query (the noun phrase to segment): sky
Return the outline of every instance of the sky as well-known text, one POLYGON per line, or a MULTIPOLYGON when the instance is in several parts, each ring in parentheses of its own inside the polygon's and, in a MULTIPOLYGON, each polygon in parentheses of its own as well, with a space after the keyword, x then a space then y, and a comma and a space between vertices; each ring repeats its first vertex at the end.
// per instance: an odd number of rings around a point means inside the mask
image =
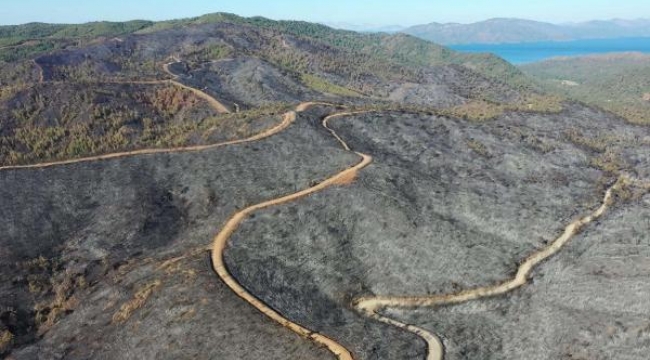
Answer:
POLYGON ((455 22, 468 23, 496 17, 514 17, 558 23, 617 18, 629 19, 650 18, 650 0, 449 0, 311 0, 127 0, 3 0, 0 9, 0 24, 6 25, 31 22, 76 23, 101 20, 118 21, 136 19, 161 20, 195 16, 215 12, 229 12, 244 16, 263 16, 273 19, 301 20, 333 24, 342 23, 379 26, 394 25, 413 25, 434 22, 455 22))

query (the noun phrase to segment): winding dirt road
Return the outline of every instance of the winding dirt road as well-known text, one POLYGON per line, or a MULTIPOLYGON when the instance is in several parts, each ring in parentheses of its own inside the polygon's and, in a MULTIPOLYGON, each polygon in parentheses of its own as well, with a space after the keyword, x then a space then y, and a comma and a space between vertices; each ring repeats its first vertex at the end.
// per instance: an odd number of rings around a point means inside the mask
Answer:
POLYGON ((0 171, 4 170, 19 169, 29 169, 42 168, 80 163, 120 158, 129 157, 139 155, 149 155, 163 153, 173 153, 196 152, 225 146, 245 143, 257 141, 274 135, 282 131, 295 121, 297 112, 301 109, 305 109, 309 107, 304 105, 310 103, 304 103, 297 106, 296 110, 283 114, 283 120, 277 125, 253 136, 244 139, 234 140, 213 144, 171 148, 164 148, 144 149, 120 152, 93 156, 81 158, 26 165, 0 166, 0 171))
MULTIPOLYGON (((297 200, 335 185, 344 185, 356 178, 358 171, 369 165, 372 161, 372 156, 355 152, 361 159, 359 163, 352 167, 342 171, 314 186, 301 191, 254 205, 240 211, 233 215, 214 239, 211 252, 213 269, 226 285, 230 287, 236 294, 268 317, 297 334, 327 348, 341 360, 353 360, 351 352, 342 345, 323 335, 312 331, 284 317, 245 289, 230 273, 225 265, 224 254, 231 236, 245 219, 255 211, 297 200)), ((358 112, 345 112, 328 116, 323 120, 322 125, 333 134, 346 150, 350 151, 349 147, 327 124, 330 119, 360 113, 358 112)), ((300 104, 295 111, 303 111, 314 105, 333 105, 328 103, 310 102, 300 104)))
MULTIPOLYGON (((427 344, 427 360, 442 360, 444 356, 444 347, 440 338, 435 334, 424 329, 397 321, 380 314, 381 310, 388 308, 400 308, 433 307, 457 304, 479 299, 503 295, 525 285, 528 281, 531 273, 537 266, 557 253, 577 234, 586 226, 601 217, 613 202, 612 197, 614 192, 627 185, 633 185, 650 189, 650 184, 622 174, 617 181, 605 193, 601 206, 590 214, 567 225, 563 233, 548 246, 532 254, 519 265, 516 275, 511 279, 496 285, 465 290, 457 293, 428 296, 376 296, 359 298, 353 301, 352 306, 361 313, 376 320, 402 329, 415 334, 424 340, 427 344)), ((323 124, 340 143, 345 150, 352 151, 349 146, 335 131, 328 127, 328 121, 336 118, 367 113, 373 111, 363 111, 361 112, 344 112, 328 116, 324 119, 323 124)))
POLYGON ((164 153, 175 153, 196 152, 220 147, 257 141, 274 135, 286 129, 296 118, 296 111, 289 111, 283 115, 283 120, 276 126, 248 138, 223 142, 214 144, 189 146, 185 147, 171 148, 164 148, 144 149, 107 154, 68 160, 55 161, 37 164, 23 165, 1 166, 0 170, 45 168, 49 167, 112 159, 128 157, 139 155, 148 155, 164 153))
MULTIPOLYGON (((341 360, 353 360, 351 353, 343 346, 323 335, 312 331, 298 324, 287 319, 251 294, 240 285, 229 272, 224 261, 224 252, 228 244, 228 240, 244 219, 253 212, 269 207, 293 201, 323 190, 332 186, 349 184, 356 176, 358 171, 362 169, 372 162, 372 158, 366 154, 357 153, 361 159, 359 163, 338 173, 318 184, 307 189, 249 207, 234 214, 215 237, 211 247, 211 257, 214 270, 221 280, 241 298, 273 320, 297 334, 327 348, 341 360)), ((0 167, 0 170, 44 168, 63 165, 143 155, 162 153, 170 153, 193 152, 225 146, 258 141, 276 134, 284 130, 295 121, 298 113, 303 112, 314 106, 320 105, 338 107, 338 105, 324 102, 304 102, 296 106, 295 110, 283 114, 283 120, 279 125, 248 138, 208 145, 162 149, 146 149, 108 154, 76 159, 27 165, 0 167)), ((353 113, 342 113, 326 118, 322 123, 327 128, 327 119, 336 116, 340 116, 353 113)), ((159 81, 144 81, 138 83, 156 83, 159 81)), ((349 150, 346 144, 337 136, 346 149, 349 150)), ((334 131, 328 128, 335 136, 334 131)))
MULTIPOLYGON (((444 346, 437 335, 421 328, 394 320, 379 314, 380 310, 390 307, 429 307, 456 304, 488 297, 502 295, 526 284, 530 274, 535 267, 559 251, 585 226, 602 216, 612 202, 612 193, 628 182, 626 177, 622 176, 606 193, 600 207, 589 215, 573 222, 566 227, 562 235, 545 248, 533 254, 520 265, 514 278, 500 284, 468 290, 453 294, 417 297, 383 296, 358 298, 351 305, 361 313, 378 321, 401 328, 422 338, 427 344, 427 360, 442 360, 444 356, 444 346)), ((227 223, 213 241, 212 254, 213 268, 218 275, 236 294, 270 318, 296 333, 326 347, 341 360, 353 360, 351 352, 335 341, 320 334, 315 333, 287 319, 251 294, 238 283, 227 270, 224 260, 224 253, 230 237, 247 217, 255 211, 296 200, 336 184, 347 183, 356 176, 357 172, 368 165, 372 159, 370 155, 354 152, 363 159, 359 164, 338 174, 315 186, 299 192, 249 207, 235 214, 227 223)), ((342 112, 328 116, 321 122, 346 151, 352 151, 344 139, 328 126, 329 121, 338 118, 368 113, 374 111, 361 111, 357 112, 342 112)))
POLYGON ((612 202, 612 193, 628 182, 627 177, 621 176, 617 182, 607 190, 600 207, 592 213, 569 224, 561 235, 548 246, 533 254, 521 263, 516 274, 512 279, 496 285, 466 290, 451 294, 416 297, 384 296, 358 298, 353 302, 353 306, 362 313, 377 320, 412 332, 424 339, 428 345, 428 351, 427 360, 442 360, 444 356, 444 348, 438 336, 423 329, 396 321, 380 314, 381 309, 393 308, 433 307, 456 304, 505 294, 526 284, 533 269, 538 265, 558 252, 584 227, 603 215, 612 202))
POLYGON ((151 85, 170 85, 178 87, 191 92, 208 103, 217 113, 222 114, 232 113, 228 108, 215 98, 201 90, 191 87, 173 79, 166 79, 164 80, 111 80, 101 81, 101 83, 116 84, 128 84, 151 85))
POLYGON ((312 331, 284 317, 257 298, 240 285, 227 269, 224 259, 224 253, 231 235, 236 231, 238 227, 249 215, 258 210, 290 202, 320 191, 332 186, 346 184, 350 178, 354 178, 357 172, 371 163, 372 158, 360 153, 356 153, 362 158, 359 163, 333 176, 313 187, 288 195, 251 206, 236 213, 226 224, 213 241, 211 256, 214 270, 223 281, 229 287, 241 298, 273 320, 297 334, 327 348, 341 360, 353 360, 351 353, 344 346, 321 334, 312 331))
MULTIPOLYGON (((147 85, 166 84, 173 85, 192 92, 198 97, 206 101, 214 109, 219 113, 231 113, 230 109, 214 97, 201 90, 184 84, 179 81, 178 82, 179 76, 171 71, 170 66, 180 61, 175 61, 170 63, 166 63, 162 65, 163 71, 171 77, 171 79, 161 80, 138 80, 128 81, 124 80, 110 81, 100 81, 104 83, 129 84, 138 84, 147 85)), ((30 61, 37 67, 39 75, 38 83, 42 83, 46 82, 44 78, 44 72, 43 67, 35 60, 30 61)))
POLYGON ((176 86, 190 91, 194 93, 197 96, 203 99, 209 103, 216 110, 221 113, 231 113, 230 109, 213 97, 201 90, 186 85, 178 81, 180 77, 172 71, 169 67, 175 63, 179 63, 181 60, 175 60, 175 61, 168 63, 163 64, 163 71, 173 78, 169 80, 163 80, 176 86))
MULTIPOLYGON (((650 184, 622 175, 606 192, 600 207, 590 214, 567 225, 561 235, 548 246, 534 253, 521 263, 515 276, 511 279, 496 285, 474 288, 451 294, 428 296, 377 296, 357 298, 351 306, 364 315, 383 323, 398 327, 415 334, 425 340, 428 346, 427 360, 442 360, 444 355, 444 346, 437 335, 418 327, 400 322, 382 315, 381 310, 388 308, 400 308, 433 307, 456 304, 505 294, 526 284, 534 268, 558 252, 583 228, 603 215, 611 204, 614 191, 626 185, 638 185, 642 183, 650 191, 650 184)), ((354 360, 351 352, 342 345, 332 339, 308 329, 286 318, 246 290, 232 275, 225 264, 224 255, 229 239, 247 217, 256 211, 297 200, 333 186, 348 184, 355 179, 359 171, 372 163, 372 156, 354 151, 361 160, 355 165, 340 172, 312 187, 274 199, 250 206, 234 214, 213 239, 211 247, 211 258, 214 271, 227 286, 241 298, 274 321, 297 334, 318 344, 325 347, 341 360, 354 360)), ((229 141, 217 144, 163 149, 147 149, 108 154, 76 159, 29 165, 0 167, 0 170, 32 168, 39 168, 149 154, 166 153, 195 152, 225 146, 257 141, 271 136, 284 130, 296 120, 297 114, 317 105, 337 106, 333 104, 317 102, 305 102, 298 105, 295 109, 284 114, 282 122, 276 126, 246 139, 229 141)), ((353 150, 329 125, 330 121, 337 118, 375 112, 376 111, 348 111, 332 114, 323 119, 322 124, 347 152, 353 150)), ((218 102, 207 94, 172 80, 160 80, 164 82, 170 82, 201 94, 218 102)), ((170 72, 167 64, 164 70, 173 76, 177 76, 170 72)))
POLYGON ((197 96, 205 100, 215 109, 220 113, 232 113, 229 109, 215 98, 211 96, 203 91, 196 88, 191 87, 184 84, 175 80, 166 80, 170 83, 176 86, 192 92, 197 96))

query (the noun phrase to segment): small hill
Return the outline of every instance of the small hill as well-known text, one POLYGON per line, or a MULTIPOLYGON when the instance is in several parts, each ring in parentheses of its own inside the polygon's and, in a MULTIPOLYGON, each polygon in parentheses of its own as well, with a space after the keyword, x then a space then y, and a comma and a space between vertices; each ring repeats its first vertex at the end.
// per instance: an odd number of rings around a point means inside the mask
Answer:
MULTIPOLYGON (((538 96, 535 85, 518 69, 496 56, 465 54, 404 34, 363 34, 333 29, 323 25, 292 21, 274 21, 263 18, 245 18, 230 14, 218 13, 195 18, 163 22, 93 23, 78 25, 29 24, 5 29, 6 39, 18 37, 30 38, 19 44, 0 49, 0 84, 4 86, 0 106, 4 103, 10 113, 1 121, 0 142, 5 150, 0 160, 5 164, 25 163, 35 159, 55 159, 139 148, 202 143, 214 137, 200 135, 216 121, 208 116, 192 121, 170 124, 171 120, 183 116, 170 114, 163 120, 154 121, 160 129, 173 130, 174 136, 141 140, 145 119, 159 119, 147 109, 125 116, 109 131, 98 117, 85 117, 81 124, 89 129, 103 129, 83 147, 73 151, 65 148, 79 135, 78 124, 61 120, 73 116, 67 113, 38 125, 17 121, 13 112, 18 105, 27 118, 38 116, 43 107, 82 103, 91 108, 100 106, 92 95, 80 102, 75 99, 83 94, 60 90, 57 100, 46 106, 34 99, 51 97, 54 84, 63 84, 62 89, 72 86, 101 91, 102 83, 121 83, 122 87, 173 78, 186 86, 206 92, 232 110, 249 114, 272 113, 301 101, 317 99, 358 105, 407 106, 452 111, 463 116, 487 117, 506 108, 527 108, 532 99, 544 109, 548 102, 538 96), (33 149, 24 143, 29 139, 48 142, 46 135, 56 123, 61 139, 46 149, 33 149), (121 131, 141 134, 110 142, 105 137, 121 131), (27 88, 36 95, 25 98, 20 92, 27 88), (30 132, 29 138, 20 134, 30 132), (51 84, 40 89, 42 83, 51 84)), ((104 105, 126 107, 109 97, 104 105)), ((139 93, 141 87, 132 88, 139 93)))
POLYGON ((72 37, 81 38, 86 37, 117 36, 130 33, 153 25, 154 22, 139 20, 124 22, 93 22, 82 24, 58 24, 32 23, 21 25, 0 26, 0 44, 5 46, 18 44, 26 41, 47 38, 67 38, 72 37))
MULTIPOLYGON (((507 78, 518 84, 530 85, 516 68, 496 56, 463 54, 402 34, 393 35, 383 34, 363 34, 342 30, 336 30, 323 25, 297 21, 274 21, 260 17, 246 18, 224 12, 193 18, 152 23, 141 21, 122 23, 109 23, 103 22, 74 25, 29 24, 12 27, 0 28, 0 42, 5 42, 11 46, 0 50, 0 60, 11 61, 34 57, 39 54, 54 50, 77 47, 97 42, 98 37, 111 37, 131 34, 140 37, 147 34, 154 38, 156 34, 172 34, 176 31, 189 27, 198 27, 204 29, 215 26, 254 30, 257 34, 293 36, 321 46, 321 50, 345 51, 346 60, 355 60, 346 66, 366 66, 375 71, 387 72, 385 62, 401 66, 414 67, 458 64, 470 67, 484 76, 500 79, 507 78)), ((342 58, 336 64, 331 56, 321 61, 333 62, 330 66, 341 66, 342 58)), ((280 49, 269 49, 264 47, 272 44, 267 43, 258 50, 272 50, 277 56, 280 49)), ((160 48, 158 56, 162 56, 169 52, 160 48)), ((245 42, 240 42, 234 46, 245 47, 249 50, 245 42)))
POLYGON ((647 99, 650 92, 650 55, 635 53, 621 53, 619 54, 598 55, 579 57, 565 57, 548 60, 543 62, 523 65, 521 69, 541 82, 542 86, 551 91, 609 110, 622 116, 635 123, 650 124, 650 103, 647 99))

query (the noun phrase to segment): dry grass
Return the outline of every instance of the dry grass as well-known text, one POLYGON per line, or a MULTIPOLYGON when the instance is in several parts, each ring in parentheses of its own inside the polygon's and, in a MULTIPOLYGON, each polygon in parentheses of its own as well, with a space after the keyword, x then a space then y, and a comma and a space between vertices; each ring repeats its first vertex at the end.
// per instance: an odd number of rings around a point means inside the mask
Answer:
POLYGON ((467 146, 473 151, 477 154, 485 158, 488 158, 493 157, 492 156, 486 146, 482 143, 476 140, 472 139, 466 141, 467 146))
POLYGON ((562 111, 562 98, 550 95, 529 94, 515 104, 499 104, 481 100, 474 100, 442 111, 441 115, 457 117, 473 121, 485 121, 494 119, 500 116, 507 111, 516 111, 538 113, 557 113, 562 111))
POLYGON ((565 136, 573 143, 590 149, 599 152, 605 152, 609 148, 614 145, 618 143, 622 143, 624 139, 614 136, 608 135, 600 135, 596 137, 590 137, 584 136, 581 132, 576 129, 569 129, 564 132, 565 136))
POLYGON ((53 327, 62 316, 72 311, 77 307, 79 303, 78 299, 74 295, 76 290, 86 288, 86 283, 85 279, 82 275, 74 274, 66 272, 61 280, 56 280, 55 276, 51 280, 51 286, 50 291, 54 292, 54 296, 51 300, 38 303, 35 307, 36 315, 36 322, 39 326, 39 333, 43 334, 53 327))
POLYGON ((595 103, 595 105, 599 106, 606 110, 611 112, 625 119, 632 124, 642 125, 646 126, 650 124, 650 111, 648 102, 640 101, 626 103, 620 102, 603 102, 595 103))
POLYGON ((130 318, 133 313, 144 305, 152 294, 157 289, 161 286, 162 282, 159 279, 154 281, 146 284, 138 289, 135 294, 134 298, 123 304, 118 312, 113 315, 112 322, 114 324, 120 324, 126 322, 130 318))
POLYGON ((169 259, 164 261, 158 266, 157 270, 165 271, 165 273, 170 274, 180 271, 181 266, 181 262, 187 258, 188 258, 188 255, 183 255, 181 256, 169 259))
POLYGON ((613 192, 616 198, 624 202, 630 201, 636 197, 634 192, 632 188, 629 186, 622 186, 618 188, 613 192))
POLYGON ((61 317, 75 309, 78 305, 78 300, 74 293, 87 287, 86 279, 83 275, 72 271, 64 270, 65 267, 59 262, 55 260, 51 260, 41 256, 24 262, 19 266, 28 273, 26 277, 30 293, 38 300, 34 306, 34 317, 35 323, 38 327, 39 335, 47 332, 61 317))
POLYGON ((624 201, 638 201, 650 191, 650 182, 642 181, 638 179, 626 177, 621 187, 617 189, 614 193, 617 199, 624 201))
POLYGON ((612 151, 608 150, 600 155, 591 159, 591 165, 594 167, 604 171, 608 173, 617 174, 627 167, 627 165, 623 159, 617 154, 612 151))
POLYGON ((459 105, 443 111, 443 115, 461 118, 474 121, 484 121, 494 119, 503 114, 506 109, 505 106, 497 104, 490 103, 483 101, 471 101, 461 105, 459 105))
POLYGON ((562 105, 564 100, 562 97, 555 95, 548 95, 536 94, 528 94, 517 104, 508 106, 510 110, 528 111, 532 112, 547 113, 557 113, 562 111, 563 107, 562 105))
POLYGON ((186 321, 190 320, 195 317, 197 312, 195 308, 190 308, 190 309, 180 314, 178 318, 178 321, 186 321))
POLYGON ((164 271, 166 275, 170 275, 178 273, 185 275, 187 280, 193 280, 199 274, 195 269, 189 268, 184 267, 183 262, 190 259, 196 258, 197 256, 204 255, 207 251, 205 247, 200 247, 189 251, 183 255, 172 258, 162 261, 156 269, 158 271, 164 271))
POLYGON ((14 336, 10 331, 6 330, 1 333, 0 334, 0 353, 4 352, 5 351, 11 346, 13 342, 14 336))
POLYGON ((319 77, 309 74, 302 74, 301 79, 306 86, 316 91, 346 97, 360 97, 364 95, 354 90, 331 83, 319 77))

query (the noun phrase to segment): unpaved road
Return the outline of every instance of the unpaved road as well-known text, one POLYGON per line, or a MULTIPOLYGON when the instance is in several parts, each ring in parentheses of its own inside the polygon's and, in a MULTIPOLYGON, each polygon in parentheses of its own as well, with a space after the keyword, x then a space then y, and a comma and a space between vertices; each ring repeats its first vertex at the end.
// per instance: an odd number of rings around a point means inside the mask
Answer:
MULTIPOLYGON (((225 265, 223 255, 229 238, 243 220, 254 211, 296 200, 335 185, 345 185, 349 183, 355 178, 358 171, 372 162, 372 158, 364 154, 357 153, 361 159, 359 163, 338 173, 314 186, 304 190, 252 206, 240 211, 233 216, 214 239, 212 245, 212 261, 214 270, 224 283, 228 286, 241 298, 270 318, 299 335, 327 348, 341 360, 353 360, 351 353, 343 346, 328 337, 305 328, 285 318, 248 292, 232 277, 225 265)), ((108 154, 76 159, 27 165, 0 167, 0 171, 12 169, 43 168, 71 164, 104 160, 140 155, 163 153, 195 152, 225 146, 258 141, 283 131, 295 121, 298 113, 308 110, 310 107, 320 105, 336 107, 338 105, 322 102, 305 102, 296 106, 295 110, 283 114, 283 121, 275 127, 268 129, 249 138, 208 145, 162 149, 146 149, 108 154)), ((161 83, 155 80, 136 82, 140 84, 161 83)), ((337 136, 345 148, 349 150, 346 144, 337 136)), ((322 122, 326 126, 329 117, 322 122)), ((341 116, 348 113, 343 113, 334 116, 341 116)))
MULTIPOLYGON (((213 144, 189 146, 185 147, 169 148, 144 149, 92 156, 88 157, 35 164, 25 165, 0 166, 0 171, 14 169, 44 168, 48 167, 88 162, 112 159, 140 155, 147 155, 163 153, 172 153, 195 152, 231 145, 257 141, 274 135, 286 129, 296 118, 296 111, 289 111, 283 115, 283 120, 279 124, 260 133, 244 139, 234 140, 213 144)), ((300 110, 302 104, 296 108, 300 110)), ((162 81, 167 83, 167 80, 162 81)))
MULTIPOLYGON (((399 308, 432 307, 457 304, 489 297, 503 295, 526 284, 533 269, 540 264, 557 253, 577 234, 586 226, 601 217, 612 203, 612 197, 614 192, 622 187, 631 185, 650 189, 650 184, 637 179, 633 179, 625 175, 621 175, 616 183, 606 191, 600 207, 590 214, 567 225, 563 233, 546 247, 534 253, 519 265, 516 275, 511 279, 499 284, 471 289, 456 293, 421 297, 415 296, 404 297, 398 296, 380 296, 359 298, 353 301, 352 306, 360 312, 378 321, 401 328, 422 338, 427 344, 427 360, 442 360, 444 356, 444 347, 439 337, 435 334, 421 328, 394 320, 380 314, 381 309, 392 308, 399 308)), ((365 111, 363 112, 344 112, 328 116, 324 119, 323 124, 346 150, 352 151, 349 146, 335 131, 328 127, 328 121, 340 117, 356 115, 371 112, 365 111)))
POLYGON ((370 317, 382 322, 393 325, 414 333, 424 339, 428 345, 428 353, 427 360, 442 360, 444 356, 444 348, 440 339, 434 334, 420 328, 393 320, 380 314, 381 309, 400 307, 404 308, 431 307, 456 304, 488 297, 502 295, 526 284, 530 274, 535 267, 559 251, 584 227, 603 215, 611 203, 613 192, 628 182, 627 177, 621 176, 618 181, 607 190, 600 207, 592 213, 569 224, 561 235, 548 246, 533 254, 521 263, 516 274, 512 279, 496 285, 466 290, 458 293, 418 297, 380 296, 376 297, 366 297, 357 299, 352 303, 356 309, 370 317))
POLYGON ((356 153, 361 157, 361 161, 353 167, 347 169, 329 178, 315 186, 298 192, 251 206, 236 213, 226 224, 214 239, 212 247, 212 262, 214 270, 221 279, 239 296, 268 317, 301 336, 309 339, 318 344, 326 347, 341 360, 353 360, 352 354, 343 346, 328 337, 312 331, 284 317, 243 288, 227 269, 224 259, 224 253, 230 237, 247 217, 255 211, 296 200, 335 185, 343 185, 348 183, 349 179, 354 177, 358 171, 371 163, 372 158, 360 153, 356 153))
MULTIPOLYGON (((245 139, 235 140, 214 144, 172 148, 146 149, 134 150, 80 158, 27 165, 0 166, 0 171, 14 169, 40 168, 111 159, 139 155, 146 155, 162 153, 171 153, 192 152, 206 150, 223 146, 255 141, 271 136, 283 130, 291 124, 295 119, 295 112, 289 111, 283 115, 283 121, 276 126, 250 137, 245 139)), ((174 80, 179 77, 169 70, 170 63, 163 65, 164 71, 175 79, 162 80, 104 81, 102 83, 127 84, 152 85, 169 84, 190 91, 205 101, 219 114, 230 113, 229 109, 215 98, 206 93, 201 90, 183 84, 176 80, 174 80)), ((31 61, 39 68, 40 78, 39 82, 44 83, 42 67, 35 60, 31 61)), ((296 111, 300 112, 309 107, 311 103, 308 102, 303 104, 298 105, 296 111)))
MULTIPOLYGON (((445 305, 451 305, 505 294, 526 284, 533 269, 541 263, 557 253, 582 229, 603 215, 611 204, 614 191, 628 185, 642 186, 650 190, 650 184, 621 175, 618 181, 606 191, 601 206, 590 214, 567 225, 563 233, 548 246, 533 254, 520 264, 516 274, 513 278, 499 284, 461 291, 456 293, 421 297, 385 296, 363 297, 353 301, 352 306, 363 314, 381 322, 401 328, 422 338, 428 345, 427 360, 442 360, 444 356, 444 347, 437 335, 415 326, 396 321, 380 314, 382 309, 395 308, 435 307, 445 305)), ((312 331, 286 318, 250 293, 231 275, 224 262, 224 252, 228 245, 228 240, 246 218, 256 211, 300 199, 333 186, 344 185, 353 181, 359 171, 372 163, 372 156, 355 152, 360 158, 360 162, 353 166, 338 173, 316 185, 298 192, 273 199, 245 208, 232 216, 213 240, 211 248, 212 266, 217 275, 241 298, 273 320, 301 336, 327 348, 341 360, 353 360, 352 353, 342 345, 323 335, 312 331)), ((236 140, 216 144, 164 149, 145 149, 70 160, 30 165, 0 167, 0 170, 28 168, 39 168, 147 154, 199 151, 224 146, 257 141, 281 132, 296 120, 297 113, 317 105, 337 106, 329 103, 307 102, 298 105, 295 109, 284 114, 282 122, 276 126, 246 139, 236 140)), ((329 121, 338 118, 372 112, 368 111, 352 112, 348 111, 326 116, 321 123, 342 146, 346 151, 352 151, 348 144, 332 129, 328 126, 329 121)), ((168 82, 177 83, 173 80, 161 80, 168 82)))
MULTIPOLYGON (((372 156, 356 152, 361 159, 359 163, 352 167, 342 171, 314 186, 298 192, 250 206, 236 213, 229 219, 213 241, 211 252, 212 265, 214 270, 221 279, 227 285, 241 298, 273 320, 297 334, 327 348, 340 360, 353 360, 351 352, 342 345, 323 335, 312 331, 286 318, 250 293, 232 276, 225 264, 224 254, 231 236, 245 219, 255 211, 297 200, 323 190, 331 186, 348 184, 355 178, 358 171, 369 165, 372 161, 372 156)), ((324 127, 330 131, 346 150, 351 150, 343 139, 327 126, 328 121, 332 118, 355 114, 351 111, 327 116, 322 123, 324 127)), ((295 111, 303 111, 314 105, 332 105, 327 103, 301 103, 295 111)))
POLYGON ((171 71, 170 66, 175 63, 180 63, 179 59, 172 62, 163 64, 163 71, 172 77, 172 79, 166 81, 174 85, 190 91, 194 93, 197 96, 205 100, 216 110, 220 113, 230 113, 231 111, 224 105, 215 98, 211 96, 203 91, 186 85, 178 81, 179 77, 178 75, 171 71))

